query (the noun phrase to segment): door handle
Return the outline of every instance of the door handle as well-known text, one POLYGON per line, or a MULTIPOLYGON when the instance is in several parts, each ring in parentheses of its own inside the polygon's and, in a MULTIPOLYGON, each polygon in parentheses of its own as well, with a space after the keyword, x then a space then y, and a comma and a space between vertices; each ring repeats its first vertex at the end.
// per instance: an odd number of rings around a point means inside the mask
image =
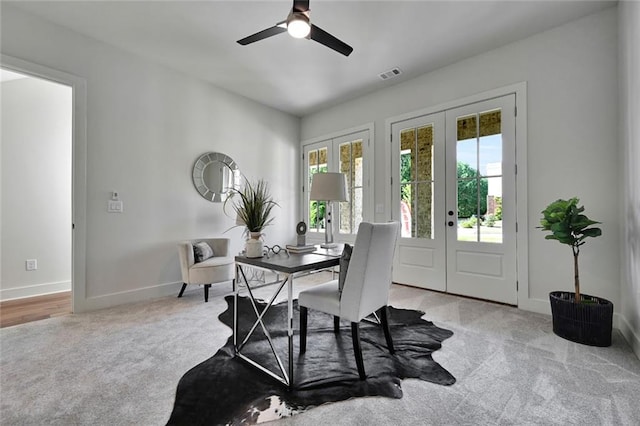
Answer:
POLYGON ((453 221, 449 221, 448 223, 448 227, 449 225, 450 227, 454 225, 454 222, 453 221))
POLYGON ((449 212, 448 210, 448 215, 451 216, 453 216, 454 212, 450 210, 449 212))

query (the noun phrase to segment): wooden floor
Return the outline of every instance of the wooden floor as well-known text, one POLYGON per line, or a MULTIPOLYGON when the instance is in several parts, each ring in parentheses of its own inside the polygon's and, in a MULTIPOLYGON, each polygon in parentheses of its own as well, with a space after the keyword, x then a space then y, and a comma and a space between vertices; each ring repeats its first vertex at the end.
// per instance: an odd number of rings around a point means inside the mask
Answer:
POLYGON ((71 292, 63 292, 53 294, 0 302, 0 328, 6 327, 53 317, 70 314, 72 311, 71 292))

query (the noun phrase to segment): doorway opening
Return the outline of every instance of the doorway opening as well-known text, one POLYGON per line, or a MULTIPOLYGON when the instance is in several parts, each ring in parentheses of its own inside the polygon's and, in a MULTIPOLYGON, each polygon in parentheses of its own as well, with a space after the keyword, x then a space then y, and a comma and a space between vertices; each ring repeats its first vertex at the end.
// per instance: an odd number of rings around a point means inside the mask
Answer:
POLYGON ((73 90, 71 86, 2 67, 0 71, 2 128, 1 143, 1 226, 2 240, 0 252, 1 267, 0 300, 4 316, 12 314, 11 321, 2 319, 3 326, 72 312, 73 267, 72 232, 73 126, 73 90))

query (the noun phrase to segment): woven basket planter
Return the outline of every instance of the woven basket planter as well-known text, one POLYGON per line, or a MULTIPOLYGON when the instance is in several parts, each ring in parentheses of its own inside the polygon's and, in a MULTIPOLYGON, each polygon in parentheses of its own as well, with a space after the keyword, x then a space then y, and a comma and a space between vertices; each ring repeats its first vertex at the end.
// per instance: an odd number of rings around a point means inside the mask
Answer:
POLYGON ((571 341, 587 345, 605 347, 611 345, 613 306, 611 302, 605 299, 584 294, 581 295, 582 303, 574 303, 576 293, 556 291, 549 294, 553 321, 553 332, 557 335, 571 341))

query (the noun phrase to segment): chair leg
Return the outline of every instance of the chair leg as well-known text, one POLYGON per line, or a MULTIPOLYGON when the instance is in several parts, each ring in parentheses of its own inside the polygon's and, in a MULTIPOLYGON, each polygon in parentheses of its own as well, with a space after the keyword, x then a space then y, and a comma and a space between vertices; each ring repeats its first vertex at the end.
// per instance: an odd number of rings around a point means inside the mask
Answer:
POLYGON ((211 286, 211 284, 205 284, 204 289, 204 293, 205 303, 208 302, 209 292, 209 290, 211 286))
POLYGON ((340 331, 340 317, 338 316, 334 316, 334 333, 338 334, 340 331))
POLYGON ((187 283, 183 283, 182 287, 179 293, 178 298, 181 298, 182 297, 185 290, 187 286, 187 283))
POLYGON ((359 323, 353 322, 351 324, 352 338, 357 367, 360 379, 361 380, 365 380, 366 376, 364 367, 361 347, 360 342, 359 327, 359 323))
POLYGON ((300 305, 300 354, 306 353, 306 346, 307 324, 307 319, 308 311, 306 307, 300 305))
POLYGON ((385 338, 390 354, 394 354, 395 352, 392 339, 389 328, 388 319, 388 306, 384 306, 379 309, 380 317, 385 338))

